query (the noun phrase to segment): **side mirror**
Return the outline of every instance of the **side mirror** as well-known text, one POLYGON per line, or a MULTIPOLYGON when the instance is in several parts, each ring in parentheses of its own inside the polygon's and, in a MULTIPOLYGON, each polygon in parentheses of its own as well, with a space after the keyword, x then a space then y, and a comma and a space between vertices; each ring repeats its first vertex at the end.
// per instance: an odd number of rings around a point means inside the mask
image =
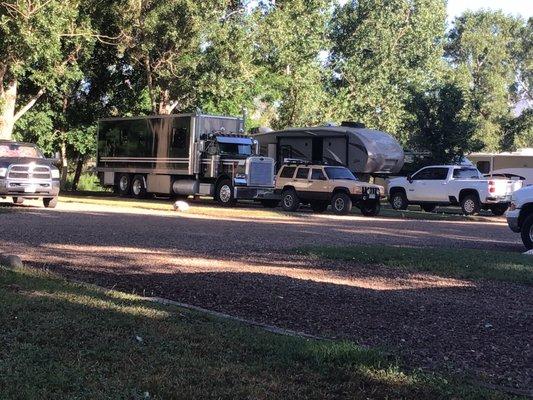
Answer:
POLYGON ((407 178, 408 182, 411 183, 413 182, 412 176, 410 175, 408 175, 407 178))

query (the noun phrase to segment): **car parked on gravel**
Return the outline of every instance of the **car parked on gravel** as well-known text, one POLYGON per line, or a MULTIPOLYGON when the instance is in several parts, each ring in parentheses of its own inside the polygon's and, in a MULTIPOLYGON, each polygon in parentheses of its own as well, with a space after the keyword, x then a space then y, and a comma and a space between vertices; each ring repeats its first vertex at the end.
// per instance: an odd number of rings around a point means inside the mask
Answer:
POLYGON ((510 206, 506 214, 508 224, 511 230, 517 233, 521 233, 522 241, 527 249, 533 249, 533 186, 528 186, 513 193, 510 206))
POLYGON ((508 207, 511 200, 512 193, 522 187, 522 181, 505 179, 484 179, 476 168, 462 166, 438 165, 423 168, 411 176, 390 179, 388 187, 389 200, 393 208, 397 210, 405 210, 411 204, 420 205, 424 211, 430 212, 440 205, 459 205, 465 215, 476 215, 481 209, 490 209, 494 215, 503 215, 508 207))
POLYGON ((33 144, 2 140, 0 143, 0 198, 12 197, 14 204, 22 204, 25 199, 31 199, 38 198, 42 199, 44 206, 48 208, 52 208, 56 207, 59 192, 60 182, 60 174, 58 169, 53 164, 53 160, 46 159, 43 154, 37 146, 33 144))
POLYGON ((360 209, 364 216, 376 216, 380 210, 380 200, 384 194, 383 187, 359 181, 348 168, 340 166, 333 166, 309 164, 302 164, 285 164, 279 171, 275 179, 275 194, 280 196, 282 208, 287 211, 296 211, 301 204, 309 204, 314 212, 324 212, 330 204, 335 214, 348 214, 354 205, 360 209))

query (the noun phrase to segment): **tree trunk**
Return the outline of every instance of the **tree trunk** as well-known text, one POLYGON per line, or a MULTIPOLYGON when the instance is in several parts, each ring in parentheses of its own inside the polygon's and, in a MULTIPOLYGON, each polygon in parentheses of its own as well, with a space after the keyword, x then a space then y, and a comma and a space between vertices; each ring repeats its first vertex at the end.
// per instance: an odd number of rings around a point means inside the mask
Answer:
POLYGON ((75 173, 72 184, 72 190, 75 191, 77 190, 83 167, 85 161, 85 157, 81 155, 78 158, 75 173))
POLYGON ((68 163, 66 149, 66 143, 64 140, 61 144, 61 163, 62 167, 61 174, 61 186, 64 187, 67 179, 68 173, 68 163))
POLYGON ((15 121, 15 109, 17 93, 17 81, 15 80, 10 82, 9 82, 5 90, 2 88, 0 91, 0 139, 4 139, 11 140, 15 121))

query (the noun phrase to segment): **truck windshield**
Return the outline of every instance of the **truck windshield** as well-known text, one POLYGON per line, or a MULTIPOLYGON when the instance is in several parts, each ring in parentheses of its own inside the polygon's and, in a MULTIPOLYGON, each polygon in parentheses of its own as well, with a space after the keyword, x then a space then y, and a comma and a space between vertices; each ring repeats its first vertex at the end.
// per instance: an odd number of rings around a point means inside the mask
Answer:
POLYGON ((42 158, 44 157, 37 147, 29 145, 13 143, 0 143, 0 157, 26 158, 42 158))
POLYGON ((357 179, 352 173, 351 171, 346 168, 340 167, 324 167, 325 171, 329 179, 332 180, 336 179, 341 180, 351 180, 356 181, 357 179))
POLYGON ((219 151, 220 155, 237 155, 248 156, 253 154, 252 145, 248 144, 228 143, 219 143, 219 151))
POLYGON ((474 168, 461 168, 459 169, 455 169, 453 173, 453 177, 457 179, 480 179, 480 174, 478 170, 474 168))

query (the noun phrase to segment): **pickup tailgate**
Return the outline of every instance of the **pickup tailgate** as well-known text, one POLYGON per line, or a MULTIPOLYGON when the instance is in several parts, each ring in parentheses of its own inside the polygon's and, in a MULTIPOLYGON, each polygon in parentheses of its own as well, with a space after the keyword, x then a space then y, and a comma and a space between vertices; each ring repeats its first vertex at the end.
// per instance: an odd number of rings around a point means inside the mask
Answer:
POLYGON ((500 197, 509 196, 515 191, 522 187, 522 181, 518 180, 496 179, 491 179, 488 181, 489 187, 489 197, 500 197))

